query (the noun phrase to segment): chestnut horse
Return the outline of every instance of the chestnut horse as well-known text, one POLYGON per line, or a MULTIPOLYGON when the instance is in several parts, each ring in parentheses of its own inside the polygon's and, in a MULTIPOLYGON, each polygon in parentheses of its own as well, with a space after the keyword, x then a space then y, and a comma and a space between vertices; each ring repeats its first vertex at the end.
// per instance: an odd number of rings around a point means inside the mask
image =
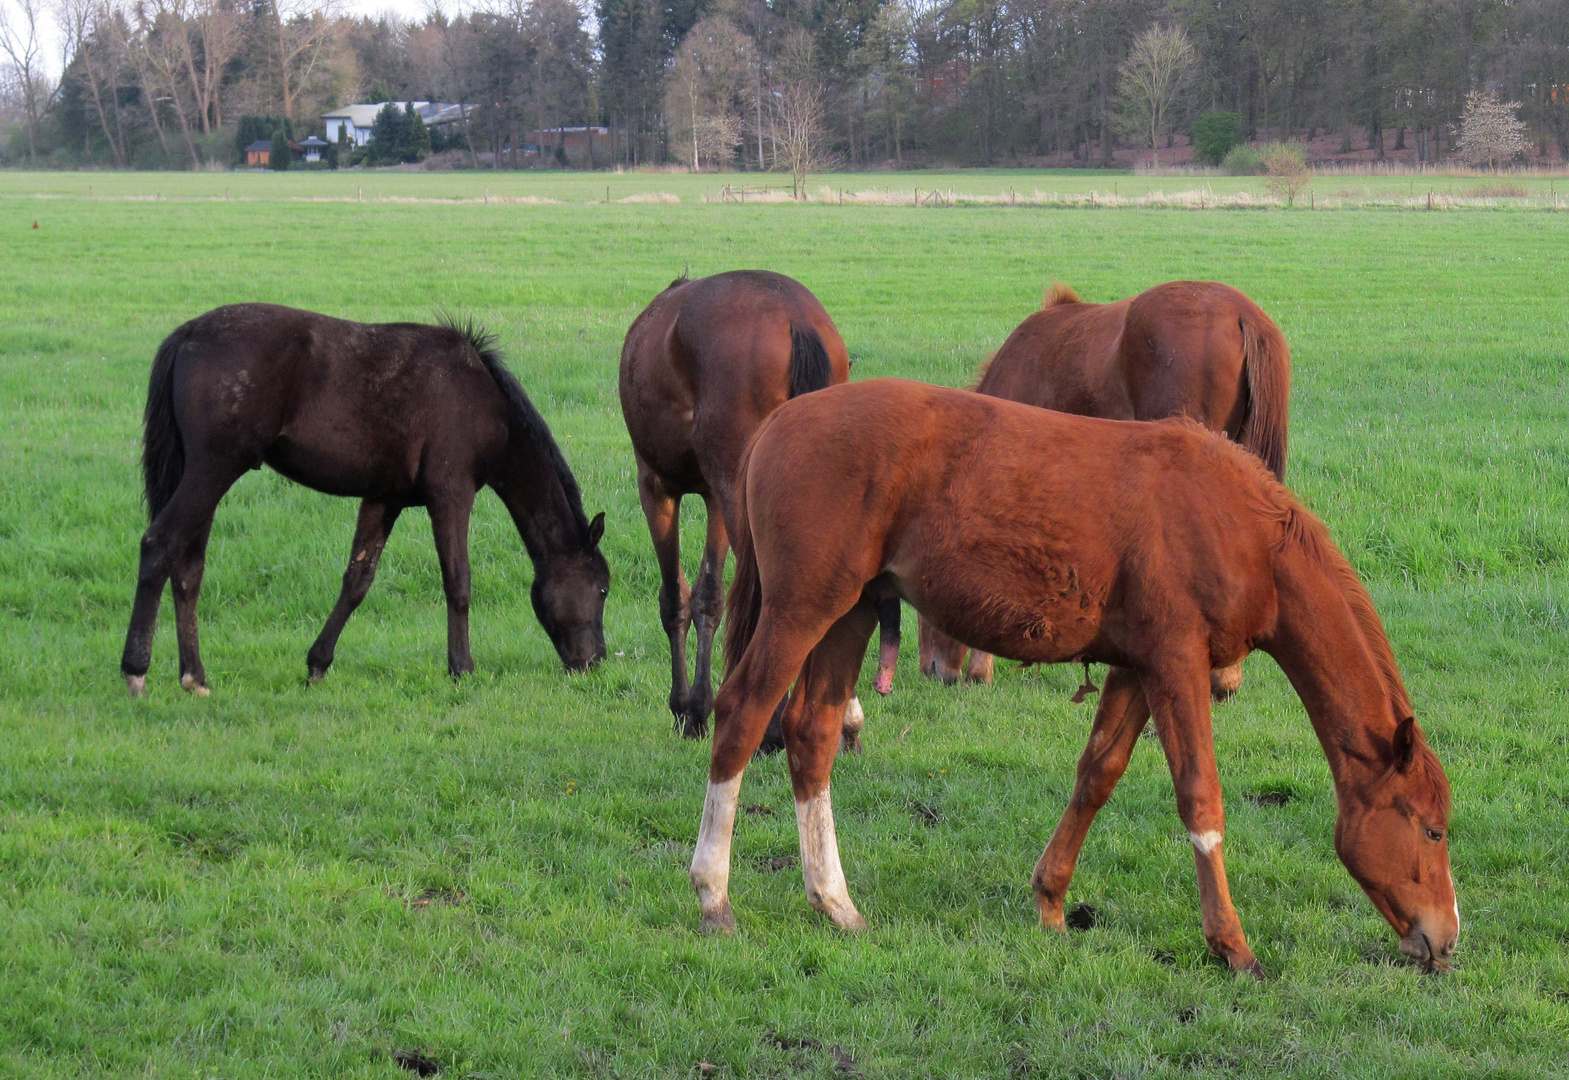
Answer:
POLYGON ((808 900, 841 928, 865 926, 845 888, 828 791, 841 710, 854 689, 881 596, 897 593, 945 632, 1005 657, 1031 663, 1094 661, 1112 665, 1068 806, 1033 873, 1033 889, 1043 925, 1061 930, 1065 893, 1092 818, 1108 799, 1151 715, 1172 773, 1180 816, 1193 845, 1206 940, 1233 968, 1259 970, 1231 903, 1222 857, 1224 818, 1211 729, 1209 672, 1259 647, 1274 656, 1301 698, 1329 764, 1337 794, 1336 849, 1342 861, 1399 936, 1401 949, 1431 968, 1447 963, 1459 931, 1448 853, 1449 785, 1416 722, 1390 647, 1368 595, 1322 525, 1250 453, 1190 421, 1116 422, 1045 411, 981 395, 900 380, 876 379, 822 391, 783 406, 763 425, 740 469, 736 575, 727 609, 726 676, 719 692, 707 794, 691 871, 706 929, 735 925, 727 890, 730 843, 742 773, 781 694, 792 687, 783 721, 808 900))
MULTIPOLYGON (((1072 289, 1056 282, 1039 310, 1018 326, 980 373, 975 392, 1065 412, 1121 420, 1154 420, 1183 415, 1232 438, 1261 458, 1278 479, 1283 480, 1286 456, 1290 358, 1286 339, 1268 315, 1239 290, 1216 282, 1178 281, 1158 285, 1132 298, 1108 304, 1082 303, 1072 289)), ((919 626, 919 662, 922 673, 950 684, 961 677, 982 683, 992 680, 992 656, 971 650, 922 621, 919 626)), ((1217 701, 1230 696, 1242 683, 1240 666, 1216 671, 1211 690, 1217 701)))
POLYGON ((576 482, 543 420, 505 365, 492 337, 471 325, 361 324, 271 304, 243 304, 217 308, 177 328, 160 346, 152 366, 145 416, 143 470, 150 525, 142 539, 138 584, 121 667, 132 696, 143 694, 163 585, 169 581, 174 597, 182 686, 196 694, 208 693, 197 635, 197 605, 212 519, 221 497, 240 476, 263 465, 316 490, 363 500, 340 596, 306 660, 312 682, 327 673, 343 626, 370 589, 383 548, 401 512, 412 505, 428 507, 448 605, 448 668, 454 677, 474 670, 467 631, 471 581, 466 536, 476 490, 491 485, 510 512, 536 569, 531 594, 536 614, 568 670, 582 670, 605 657, 602 615, 610 577, 599 547, 605 515, 586 519, 576 482))
MULTIPOLYGON (((637 465, 639 494, 661 570, 660 614, 670 645, 673 681, 668 706, 687 737, 703 737, 712 708, 711 651, 723 604, 723 569, 729 548, 727 524, 734 522, 734 479, 744 448, 760 423, 785 400, 848 380, 850 359, 835 325, 815 296, 801 284, 775 272, 742 270, 690 281, 683 277, 672 282, 634 321, 625 339, 620 368, 620 398, 637 465), (700 495, 708 512, 706 544, 695 586, 688 589, 680 561, 679 507, 685 495, 700 495), (688 680, 685 648, 688 629, 695 621, 698 639, 693 679, 688 680)), ((860 726, 860 703, 852 702, 846 714, 850 743, 860 726)))

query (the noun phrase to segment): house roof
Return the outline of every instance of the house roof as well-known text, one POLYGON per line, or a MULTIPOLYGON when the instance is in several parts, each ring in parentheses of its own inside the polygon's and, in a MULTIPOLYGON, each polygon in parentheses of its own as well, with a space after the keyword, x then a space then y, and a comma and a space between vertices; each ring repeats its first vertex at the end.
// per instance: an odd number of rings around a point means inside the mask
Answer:
POLYGON ((257 140, 245 148, 246 153, 255 152, 265 152, 270 150, 271 145, 270 140, 257 140))
POLYGON ((325 147, 331 144, 312 135, 299 142, 299 147, 325 147))
MULTIPOLYGON (((368 129, 373 126, 376 116, 386 103, 354 104, 320 114, 321 119, 347 119, 355 128, 368 129)), ((460 120, 464 109, 472 109, 476 106, 416 101, 411 104, 427 125, 438 125, 460 120)), ((410 103, 392 102, 402 108, 410 103)))

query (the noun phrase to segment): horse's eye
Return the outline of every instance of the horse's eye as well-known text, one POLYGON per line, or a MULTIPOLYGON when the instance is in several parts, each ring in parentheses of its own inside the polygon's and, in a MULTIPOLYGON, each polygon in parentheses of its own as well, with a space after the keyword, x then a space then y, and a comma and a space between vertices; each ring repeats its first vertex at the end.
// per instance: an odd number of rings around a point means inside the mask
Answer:
POLYGON ((1444 833, 1440 830, 1431 828, 1427 828, 1425 831, 1428 839, 1434 842, 1438 842, 1442 841, 1444 833))
POLYGON ((599 591, 602 598, 608 597, 608 588, 601 587, 599 591))

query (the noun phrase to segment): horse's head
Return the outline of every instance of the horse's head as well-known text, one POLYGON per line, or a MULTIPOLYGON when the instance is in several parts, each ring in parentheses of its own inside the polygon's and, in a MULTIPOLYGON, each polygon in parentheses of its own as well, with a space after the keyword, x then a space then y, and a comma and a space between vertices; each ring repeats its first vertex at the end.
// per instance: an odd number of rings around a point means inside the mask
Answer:
POLYGON ((1342 790, 1335 832, 1336 848, 1341 860, 1400 937, 1400 950, 1431 970, 1446 968, 1459 934, 1459 915, 1448 855, 1450 787, 1439 761, 1427 745, 1413 717, 1400 722, 1390 742, 1386 766, 1357 790, 1342 790))
POLYGON ((608 565, 598 546, 604 531, 604 515, 602 511, 588 524, 582 547, 569 553, 554 555, 540 564, 531 589, 531 598, 536 615, 556 649, 564 665, 571 671, 585 671, 606 657, 603 627, 603 612, 609 586, 608 565))

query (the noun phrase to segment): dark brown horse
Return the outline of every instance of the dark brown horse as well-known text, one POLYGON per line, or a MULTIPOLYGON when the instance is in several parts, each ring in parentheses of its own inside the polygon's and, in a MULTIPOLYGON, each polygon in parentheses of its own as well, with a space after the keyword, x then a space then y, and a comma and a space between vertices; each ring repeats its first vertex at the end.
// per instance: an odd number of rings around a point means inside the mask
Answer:
POLYGON ((1459 931, 1447 846, 1450 794, 1445 773, 1420 732, 1382 625, 1365 590, 1324 529, 1249 452, 1187 420, 1131 424, 1066 415, 979 395, 899 380, 879 379, 829 389, 785 405, 764 423, 740 469, 736 574, 727 610, 726 677, 717 696, 709 786, 691 872, 707 929, 734 926, 728 891, 729 848, 742 773, 781 695, 793 685, 783 720, 808 899, 842 928, 865 925, 847 893, 832 820, 828 786, 844 703, 854 690, 880 596, 899 594, 943 631, 1005 657, 1031 663, 1094 661, 1112 665, 1068 806, 1031 879, 1043 925, 1061 929, 1065 894, 1090 823, 1120 778, 1151 714, 1173 777, 1179 813, 1192 841, 1207 943, 1235 968, 1258 970, 1229 897, 1222 856, 1224 816, 1211 729, 1209 673, 1258 647, 1274 656, 1301 698, 1330 766, 1337 794, 1336 851, 1399 937, 1401 949, 1430 967, 1447 964, 1459 931))
MULTIPOLYGON (((1153 420, 1184 415, 1237 441, 1261 458, 1278 479, 1283 480, 1286 460, 1290 359, 1287 341, 1269 316, 1238 289, 1214 282, 1178 281, 1158 285, 1132 298, 1108 304, 1082 303, 1071 289, 1056 283, 1039 310, 1017 327, 981 373, 976 392, 1058 411, 1117 420, 1153 420)), ((920 671, 943 682, 991 680, 993 664, 990 654, 968 648, 922 622, 918 633, 920 671)), ((1241 685, 1240 666, 1216 671, 1211 690, 1218 700, 1229 696, 1241 685)))
MULTIPOLYGON (((729 548, 727 525, 734 521, 734 477, 745 446, 761 422, 785 400, 847 380, 849 372, 848 354, 833 322, 812 293, 793 279, 767 271, 732 271, 693 281, 674 280, 633 322, 624 342, 620 372, 620 397, 637 464, 639 493, 661 570, 660 613, 671 651, 672 683, 669 706, 687 737, 704 736, 713 702, 710 672, 712 644, 723 609, 723 569, 729 548), (707 514, 707 540, 695 586, 688 589, 680 561, 679 507, 686 494, 703 498, 707 514), (695 621, 698 637, 694 676, 689 682, 685 649, 688 630, 695 621)), ((849 737, 859 730, 860 703, 853 702, 847 714, 849 737)))
POLYGON ((242 304, 218 308, 178 328, 160 345, 152 368, 145 417, 143 466, 150 525, 141 542, 140 574, 121 668, 132 696, 143 694, 160 598, 167 580, 174 595, 182 686, 197 694, 208 692, 198 647, 196 612, 209 532, 218 501, 241 475, 264 464, 317 491, 363 499, 341 595, 306 660, 312 681, 326 674, 342 627, 369 590, 384 545, 402 509, 428 507, 448 605, 448 667, 454 677, 473 670, 468 638, 470 576, 467 543, 469 517, 477 490, 492 486, 514 519, 535 569, 531 595, 536 614, 568 670, 583 670, 605 656, 602 616, 610 576, 599 546, 605 515, 586 520, 576 482, 547 427, 486 334, 472 327, 353 323, 271 304, 242 304))

